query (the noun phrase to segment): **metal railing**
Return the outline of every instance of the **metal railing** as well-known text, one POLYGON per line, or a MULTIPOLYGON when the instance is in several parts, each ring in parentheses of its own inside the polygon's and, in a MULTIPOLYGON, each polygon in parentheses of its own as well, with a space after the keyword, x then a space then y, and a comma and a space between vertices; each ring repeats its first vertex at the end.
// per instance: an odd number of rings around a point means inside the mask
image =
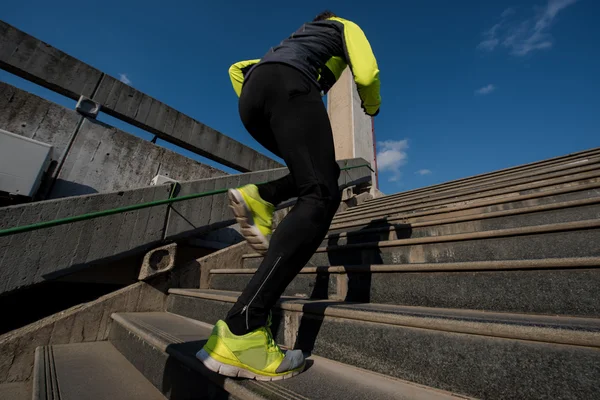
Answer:
MULTIPOLYGON (((174 197, 174 195, 177 184, 173 184, 170 196, 166 199, 142 203, 121 207, 89 213, 26 225, 9 228, 0 230, 0 237, 7 236, 14 234, 27 232, 82 221, 123 213, 136 210, 174 203, 193 199, 225 193, 231 188, 221 189, 205 192, 186 195, 179 197, 174 197)), ((340 168, 341 171, 349 170, 358 168, 367 167, 372 171, 374 171, 368 163, 355 166, 348 166, 340 168)))

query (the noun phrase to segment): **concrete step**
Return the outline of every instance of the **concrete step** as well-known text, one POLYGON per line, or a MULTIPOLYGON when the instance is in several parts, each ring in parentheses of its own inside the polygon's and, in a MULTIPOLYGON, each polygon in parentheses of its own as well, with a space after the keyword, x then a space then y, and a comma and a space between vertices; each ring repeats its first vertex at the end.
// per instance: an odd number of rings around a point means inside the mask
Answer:
MULTIPOLYGON (((204 345, 212 329, 212 325, 169 313, 128 313, 114 315, 114 331, 110 337, 121 350, 134 364, 139 363, 146 375, 169 381, 178 370, 185 368, 187 372, 186 379, 203 381, 209 379, 222 394, 188 389, 186 399, 207 398, 219 398, 225 391, 238 400, 250 399, 289 400, 314 399, 374 399, 455 399, 463 397, 371 372, 316 356, 309 358, 305 372, 291 379, 274 382, 259 382, 251 380, 240 380, 221 377, 207 370, 195 357, 196 352, 204 345)), ((175 390, 177 386, 171 385, 171 391, 175 390)))
POLYGON ((568 187, 549 191, 545 191, 511 197, 499 198, 483 201, 474 201, 461 204, 453 203, 431 208, 426 207, 422 209, 418 208, 404 212, 400 212, 393 217, 376 219, 360 218, 344 223, 333 223, 330 228, 329 233, 339 233, 351 230, 378 226, 380 227, 395 223, 412 223, 465 216, 531 207, 600 197, 600 182, 585 185, 568 187))
MULTIPOLYGON (((433 236, 437 236, 530 226, 577 221, 600 218, 600 196, 595 198, 548 204, 540 206, 528 207, 448 218, 436 219, 428 221, 410 223, 411 218, 406 218, 400 223, 386 223, 376 222, 372 224, 384 226, 371 228, 367 226, 360 229, 328 234, 322 242, 322 246, 344 245, 354 243, 361 243, 433 236)), ((444 217, 442 213, 439 217, 444 217)))
POLYGON ((155 400, 165 400, 164 396, 146 380, 142 374, 137 370, 108 342, 94 342, 88 343, 44 346, 36 348, 35 359, 33 389, 33 400, 42 400, 79 400, 83 399, 96 400, 130 400, 134 399, 155 400))
POLYGON ((342 213, 338 213, 331 224, 337 224, 365 218, 373 219, 379 217, 391 216, 402 212, 443 206, 448 207, 478 200, 483 201, 496 198, 513 197, 534 192, 547 191, 572 186, 576 186, 590 184, 596 182, 600 182, 600 169, 593 171, 580 174, 534 182, 521 185, 509 185, 503 188, 481 191, 475 190, 458 194, 444 194, 424 199, 413 199, 405 201, 401 201, 393 200, 385 204, 379 204, 369 209, 351 209, 342 213))
POLYGON ((0 384, 0 399, 7 400, 32 400, 31 387, 31 382, 15 382, 11 383, 0 384))
MULTIPOLYGON (((415 189, 386 196, 386 198, 395 197, 399 199, 427 192, 431 193, 457 189, 461 187, 475 186, 479 184, 484 184, 487 182, 496 182, 505 179, 509 177, 533 175, 545 172, 553 168, 568 168, 574 165, 587 163, 593 158, 597 158, 600 154, 600 148, 588 152, 579 156, 566 156, 563 160, 555 161, 549 160, 539 163, 520 166, 476 176, 452 181, 444 182, 440 184, 415 189)), ((368 203, 380 201, 385 198, 375 198, 365 201, 368 203)))
MULTIPOLYGON (((337 361, 456 393, 487 399, 523 399, 528 398, 595 399, 600 389, 600 319, 545 316, 368 304, 354 304, 323 300, 315 301, 283 298, 276 307, 275 319, 278 323, 275 330, 284 343, 337 361)), ((193 289, 171 289, 167 311, 212 323, 223 317, 236 299, 238 293, 193 289)))
MULTIPOLYGON (((464 178, 459 179, 425 187, 415 189, 387 196, 385 197, 396 196, 406 196, 427 191, 441 191, 458 186, 472 184, 476 184, 479 182, 499 179, 507 175, 513 175, 519 173, 526 173, 538 169, 542 169, 548 167, 578 163, 585 161, 591 157, 597 157, 600 153, 600 147, 583 152, 529 164, 522 165, 492 172, 464 178)), ((381 198, 376 198, 365 201, 370 202, 379 200, 381 198)))
POLYGON ((546 180, 587 173, 597 171, 600 167, 600 157, 595 157, 584 162, 571 165, 561 168, 548 169, 532 175, 518 176, 508 176, 501 179, 495 179, 488 182, 481 183, 440 191, 427 191, 417 194, 405 195, 401 193, 378 198, 372 201, 365 203, 344 212, 350 212, 353 210, 366 209, 381 205, 399 201, 403 202, 429 198, 444 195, 462 195, 460 194, 483 192, 518 185, 524 185, 546 180))
MULTIPOLYGON (((344 265, 436 263, 462 262, 584 257, 600 257, 600 219, 564 223, 459 234, 352 244, 341 246, 320 247, 306 264, 310 267, 344 265)), ((242 257, 242 268, 258 268, 263 258, 258 254, 247 254, 242 257)))
MULTIPOLYGON (((596 295, 600 283, 600 257, 565 259, 521 260, 477 262, 397 265, 356 265, 309 268, 304 268, 286 289, 283 295, 300 298, 324 299, 357 302, 490 311, 595 317, 600 317, 600 297, 596 295)), ((242 292, 253 276, 255 269, 216 269, 210 271, 209 289, 242 292)))

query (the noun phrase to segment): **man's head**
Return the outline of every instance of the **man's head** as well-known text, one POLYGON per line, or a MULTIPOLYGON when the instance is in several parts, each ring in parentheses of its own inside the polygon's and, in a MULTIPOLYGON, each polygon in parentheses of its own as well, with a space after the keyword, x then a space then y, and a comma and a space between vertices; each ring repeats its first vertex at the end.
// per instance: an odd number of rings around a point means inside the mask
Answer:
POLYGON ((314 19, 313 22, 325 20, 332 17, 336 17, 336 15, 332 12, 328 10, 326 10, 317 15, 314 19))

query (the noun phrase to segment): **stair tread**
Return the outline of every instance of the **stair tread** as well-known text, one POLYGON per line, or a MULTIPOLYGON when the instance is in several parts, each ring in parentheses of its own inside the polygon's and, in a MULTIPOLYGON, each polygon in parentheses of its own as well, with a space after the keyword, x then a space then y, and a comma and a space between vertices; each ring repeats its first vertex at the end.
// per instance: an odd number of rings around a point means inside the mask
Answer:
MULTIPOLYGON (((355 235, 362 235, 375 232, 380 232, 392 230, 400 228, 412 228, 441 225, 469 221, 484 220, 502 217, 533 214, 594 205, 600 203, 600 196, 591 198, 554 203, 542 205, 537 205, 513 209, 495 211, 486 213, 470 214, 458 217, 442 218, 422 222, 404 223, 373 228, 348 231, 340 233, 328 234, 324 239, 355 235)), ((410 219, 413 215, 404 215, 402 219, 410 219)))
MULTIPOLYGON (((596 190, 600 185, 598 182, 574 186, 570 186, 562 188, 510 197, 503 197, 471 201, 463 202, 464 204, 457 205, 455 201, 449 203, 436 206, 426 206, 420 205, 414 208, 408 208, 404 210, 398 209, 392 210, 388 216, 376 216, 373 218, 368 215, 359 215, 350 220, 339 221, 336 216, 332 222, 332 228, 337 226, 336 230, 356 226, 364 225, 364 221, 367 221, 371 219, 375 221, 384 220, 388 222, 396 222, 419 217, 440 215, 440 220, 445 214, 458 212, 490 206, 496 206, 529 200, 545 199, 577 192, 583 192, 589 190, 596 190)), ((595 199, 598 195, 589 197, 595 199)), ((399 199, 398 203, 402 203, 399 199)))
MULTIPOLYGON (((287 310, 326 316, 395 325, 412 326, 422 328, 476 334, 480 335, 586 346, 600 347, 600 319, 579 317, 480 311, 478 310, 440 308, 367 303, 353 303, 329 300, 310 300, 288 296, 283 296, 278 303, 277 307, 287 310)), ((239 297, 239 292, 204 289, 172 289, 168 292, 173 295, 179 295, 233 303, 239 297)))
MULTIPOLYGON (((416 244, 445 242, 496 237, 516 236, 525 235, 547 233, 561 231, 587 229, 591 229, 600 227, 600 219, 590 219, 578 221, 532 226, 465 233, 413 238, 349 244, 343 245, 336 245, 317 248, 316 253, 328 252, 334 250, 381 247, 390 247, 416 244)), ((242 256, 242 258, 262 258, 263 255, 256 253, 250 253, 242 256)))
POLYGON ((434 185, 418 188, 403 192, 384 196, 368 200, 368 202, 374 202, 382 198, 396 196, 403 194, 406 195, 430 190, 431 191, 443 190, 449 186, 461 185, 475 183, 484 179, 493 179, 499 176, 511 175, 517 173, 525 173, 542 169, 551 168, 554 166, 568 165, 586 162, 592 157, 596 156, 600 153, 598 147, 581 152, 566 155, 549 159, 502 169, 491 172, 461 178, 434 185))
POLYGON ((14 382, 12 383, 8 383, 0 384, 0 399, 13 400, 31 400, 31 382, 14 382))
MULTIPOLYGON (((37 379, 34 388, 34 399, 46 399, 77 400, 81 399, 100 400, 128 400, 135 399, 156 400, 165 400, 164 396, 118 351, 108 342, 83 343, 46 346, 46 360, 38 365, 36 356, 37 379), (54 381, 56 385, 46 381, 47 375, 51 376, 50 381, 54 381)), ((44 347, 37 350, 42 352, 44 347)))
MULTIPOLYGON (((551 188, 555 186, 590 179, 596 178, 600 175, 600 171, 597 166, 588 168, 586 172, 579 172, 573 175, 566 173, 562 176, 545 178, 524 183, 505 182, 502 186, 494 185, 494 187, 489 188, 474 186, 465 191, 431 193, 412 198, 398 199, 391 197, 385 201, 381 201, 376 204, 371 203, 351 208, 336 215, 335 220, 366 214, 377 212, 383 208, 413 206, 418 207, 425 203, 432 204, 447 204, 459 201, 474 201, 507 196, 516 196, 521 191, 545 188, 551 188)), ((394 210, 385 210, 392 212, 394 210)))
POLYGON ((597 158, 587 165, 581 164, 568 168, 561 169, 554 171, 548 171, 541 174, 523 176, 506 179, 500 181, 484 182, 467 186, 439 191, 429 190, 424 190, 419 193, 405 195, 401 192, 395 195, 385 196, 342 212, 341 214, 346 214, 362 210, 391 204, 398 201, 398 203, 419 200, 428 201, 435 198, 444 199, 455 197, 472 195, 478 197, 485 193, 490 192, 504 190, 508 188, 539 185, 540 182, 554 180, 558 180, 566 177, 570 178, 574 176, 598 172, 600 158, 597 158))
MULTIPOLYGON (((572 268, 587 268, 600 266, 600 257, 575 257, 573 258, 562 258, 519 260, 452 262, 403 264, 380 264, 346 265, 342 266, 338 265, 327 266, 307 267, 303 268, 299 273, 304 274, 327 273, 329 274, 344 273, 362 273, 415 272, 460 271, 516 270, 529 269, 546 269, 555 268, 559 269, 572 268)), ((208 270, 210 274, 254 274, 257 268, 220 268, 208 270)))
POLYGON ((188 367, 202 374, 211 376, 236 398, 243 399, 342 399, 450 399, 465 398, 450 393, 389 377, 315 356, 310 356, 307 371, 292 379, 274 382, 259 382, 251 380, 241 380, 219 377, 207 370, 195 357, 195 353, 202 347, 212 330, 212 325, 177 315, 163 312, 149 312, 145 313, 121 313, 112 315, 115 320, 155 346, 165 351, 188 367))

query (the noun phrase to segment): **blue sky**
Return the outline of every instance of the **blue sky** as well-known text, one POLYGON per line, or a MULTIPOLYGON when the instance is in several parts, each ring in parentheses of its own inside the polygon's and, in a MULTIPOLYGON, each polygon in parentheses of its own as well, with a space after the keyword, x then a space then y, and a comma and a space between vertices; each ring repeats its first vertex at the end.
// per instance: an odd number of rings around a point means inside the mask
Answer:
MULTIPOLYGON (((372 45, 381 70, 382 100, 381 114, 375 120, 381 173, 380 186, 385 193, 397 192, 600 146, 600 53, 598 49, 600 4, 597 0, 475 1, 455 1, 435 0, 356 3, 344 1, 261 2, 235 1, 204 2, 192 1, 106 1, 84 5, 79 1, 30 1, 3 1, 0 10, 1 19, 110 74, 130 81, 132 85, 206 124, 262 152, 267 152, 250 137, 239 120, 236 98, 227 73, 229 65, 241 59, 258 58, 301 25, 326 8, 361 25, 372 45)), ((0 79, 71 107, 72 103, 0 70, 0 79)), ((144 137, 143 133, 105 117, 104 120, 144 137)))

